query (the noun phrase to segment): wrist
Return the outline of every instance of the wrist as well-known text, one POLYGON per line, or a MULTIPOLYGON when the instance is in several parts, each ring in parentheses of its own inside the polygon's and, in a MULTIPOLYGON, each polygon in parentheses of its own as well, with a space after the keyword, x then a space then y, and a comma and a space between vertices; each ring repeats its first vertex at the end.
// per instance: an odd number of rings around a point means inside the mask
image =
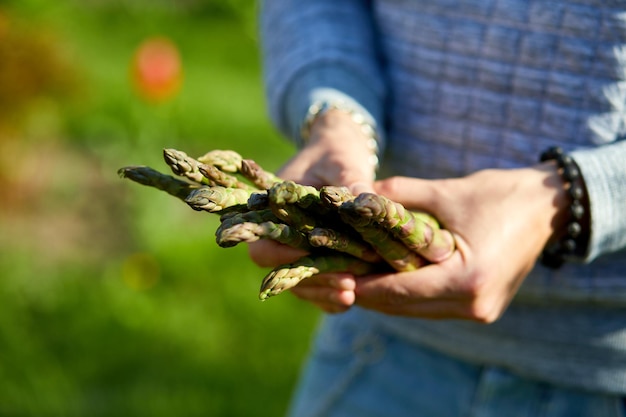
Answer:
POLYGON ((331 102, 324 101, 313 103, 309 108, 301 127, 301 138, 304 146, 320 141, 329 140, 340 140, 340 143, 333 143, 337 145, 347 146, 353 149, 362 149, 366 150, 364 158, 367 165, 371 166, 375 174, 379 165, 379 138, 373 121, 369 121, 365 115, 339 102, 331 102))

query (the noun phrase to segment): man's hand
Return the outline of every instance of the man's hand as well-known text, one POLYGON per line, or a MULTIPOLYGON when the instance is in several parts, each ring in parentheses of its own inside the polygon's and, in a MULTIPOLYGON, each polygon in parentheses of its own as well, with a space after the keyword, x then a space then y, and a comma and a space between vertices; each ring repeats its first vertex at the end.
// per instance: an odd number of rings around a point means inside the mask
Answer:
MULTIPOLYGON (((306 146, 287 163, 278 173, 281 178, 302 184, 320 187, 326 185, 346 186, 356 193, 373 191, 372 184, 375 176, 374 167, 369 162, 372 150, 367 147, 367 138, 349 114, 340 110, 331 110, 316 119, 311 128, 311 136, 306 146)), ((298 297, 311 302, 327 312, 333 313, 345 311, 354 303, 355 297, 354 292, 355 284, 354 277, 347 273, 318 274, 303 281, 290 291, 298 297)), ((263 240, 249 245, 249 253, 254 262, 263 267, 273 267, 294 261, 307 253, 267 240, 263 240)))
POLYGON ((457 251, 443 262, 426 266, 412 272, 379 275, 357 278, 355 292, 357 305, 391 314, 429 318, 458 318, 492 323, 503 313, 549 239, 553 238, 554 230, 560 230, 565 220, 567 200, 560 177, 554 164, 544 164, 537 167, 512 170, 485 170, 464 178, 434 181, 397 177, 378 182, 374 187, 378 192, 410 209, 419 209, 433 214, 445 228, 454 234, 457 244, 457 251))
POLYGON ((320 187, 326 185, 332 185, 352 187, 358 185, 370 190, 375 176, 374 166, 370 162, 372 151, 368 146, 368 137, 364 135, 360 127, 347 112, 339 110, 330 110, 317 118, 311 127, 311 133, 307 145, 290 160, 278 173, 281 178, 292 180, 298 183, 320 187))

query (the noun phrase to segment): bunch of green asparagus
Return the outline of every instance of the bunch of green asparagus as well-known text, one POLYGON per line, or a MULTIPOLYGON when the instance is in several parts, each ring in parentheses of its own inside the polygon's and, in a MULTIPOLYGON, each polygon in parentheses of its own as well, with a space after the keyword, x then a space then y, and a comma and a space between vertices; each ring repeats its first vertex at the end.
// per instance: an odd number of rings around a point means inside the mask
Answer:
POLYGON ((454 251, 455 243, 451 232, 441 228, 436 219, 425 213, 407 210, 402 205, 377 194, 365 193, 355 196, 345 187, 325 186, 320 189, 283 180, 252 161, 231 150, 213 150, 198 158, 192 158, 185 153, 174 149, 164 149, 164 159, 176 177, 164 174, 145 166, 130 166, 119 169, 120 176, 164 191, 182 200, 195 210, 219 214, 221 223, 216 232, 216 241, 220 247, 231 247, 243 242, 249 243, 261 239, 271 239, 283 244, 308 251, 308 255, 292 263, 279 266, 266 275, 262 282, 259 297, 264 300, 296 285, 303 280, 319 273, 345 271, 358 275, 387 271, 412 271, 428 263, 442 261, 454 251))

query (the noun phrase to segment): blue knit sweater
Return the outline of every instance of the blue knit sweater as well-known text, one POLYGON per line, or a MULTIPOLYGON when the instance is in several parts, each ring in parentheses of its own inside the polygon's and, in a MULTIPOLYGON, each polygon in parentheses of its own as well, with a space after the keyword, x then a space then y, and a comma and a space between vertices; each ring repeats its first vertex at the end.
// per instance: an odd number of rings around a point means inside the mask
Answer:
POLYGON ((626 140, 626 0, 320 0, 266 0, 262 7, 261 22, 266 87, 271 117, 284 134, 298 142, 299 127, 312 100, 340 98, 369 115, 382 134, 384 154, 381 174, 436 178, 460 176, 485 168, 511 168, 535 164, 541 150, 556 144, 571 152, 581 169, 589 192, 592 227, 590 246, 586 258, 555 271, 538 266, 530 274, 504 316, 491 326, 459 321, 433 321, 392 317, 362 310, 364 320, 373 320, 414 344, 419 343, 473 362, 498 365, 532 378, 580 388, 626 395, 626 140))

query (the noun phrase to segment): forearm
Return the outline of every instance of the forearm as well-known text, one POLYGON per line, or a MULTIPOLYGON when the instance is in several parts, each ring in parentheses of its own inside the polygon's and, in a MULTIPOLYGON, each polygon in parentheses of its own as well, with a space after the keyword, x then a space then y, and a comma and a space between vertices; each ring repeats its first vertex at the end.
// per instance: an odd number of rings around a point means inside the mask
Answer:
POLYGON ((603 254, 617 251, 626 248, 626 195, 626 141, 621 141, 616 143, 588 150, 575 151, 571 153, 582 173, 589 198, 591 218, 591 233, 586 261, 590 261, 603 254))
POLYGON ((311 103, 320 100, 341 101, 366 115, 372 124, 379 125, 382 118, 382 104, 385 98, 385 88, 379 65, 371 13, 368 2, 348 0, 340 2, 333 1, 299 2, 283 0, 268 0, 262 3, 261 21, 262 43, 264 62, 264 75, 270 114, 273 121, 285 135, 299 142, 301 124, 311 103))

